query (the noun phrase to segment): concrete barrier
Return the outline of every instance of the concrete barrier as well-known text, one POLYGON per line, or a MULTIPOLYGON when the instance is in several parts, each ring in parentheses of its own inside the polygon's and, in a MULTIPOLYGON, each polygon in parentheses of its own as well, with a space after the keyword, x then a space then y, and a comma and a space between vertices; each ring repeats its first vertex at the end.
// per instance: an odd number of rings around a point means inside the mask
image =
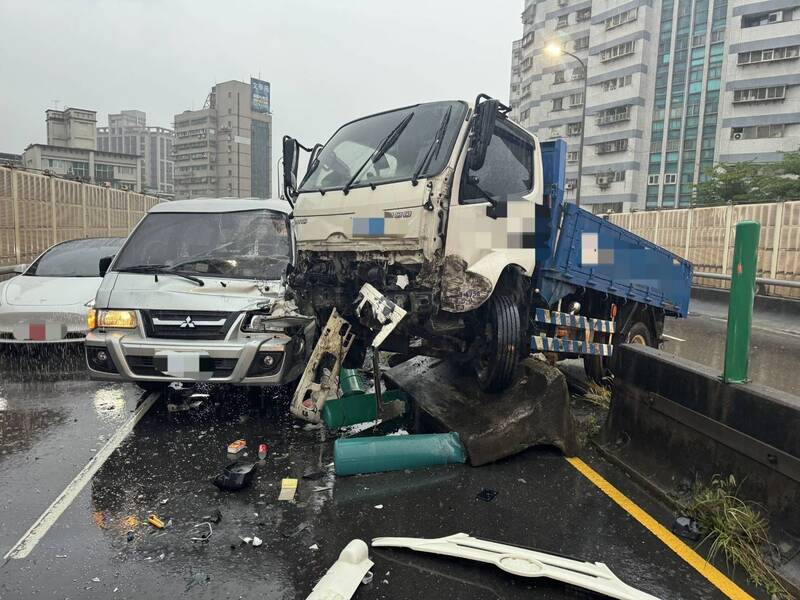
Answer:
POLYGON ((725 385, 718 372, 701 365, 648 347, 625 345, 616 350, 614 386, 610 413, 602 434, 602 448, 612 457, 668 493, 690 486, 696 481, 708 483, 714 475, 733 476, 741 484, 741 498, 758 502, 768 511, 773 531, 798 539, 800 533, 800 397, 756 384, 725 385))

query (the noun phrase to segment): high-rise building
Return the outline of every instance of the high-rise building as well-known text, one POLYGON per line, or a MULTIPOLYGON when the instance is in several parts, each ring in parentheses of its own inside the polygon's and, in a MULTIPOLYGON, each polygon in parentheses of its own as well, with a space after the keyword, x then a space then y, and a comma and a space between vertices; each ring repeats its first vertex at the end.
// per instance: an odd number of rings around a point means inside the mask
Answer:
POLYGON ((136 110, 123 110, 119 114, 108 114, 108 127, 97 127, 97 139, 98 149, 102 151, 140 155, 141 188, 147 193, 169 198, 174 195, 172 144, 174 140, 174 132, 168 128, 147 126, 146 113, 136 110))
POLYGON ((174 147, 176 199, 206 196, 271 198, 271 133, 270 90, 269 83, 254 78, 248 83, 233 81, 216 84, 209 94, 203 109, 187 111, 174 116, 176 138, 174 147))
POLYGON ((67 108, 63 110, 50 109, 46 111, 47 137, 47 144, 51 146, 96 150, 96 111, 76 108, 67 108))
POLYGON ((567 198, 574 200, 579 187, 581 206, 599 212, 691 205, 694 185, 703 178, 707 167, 721 161, 776 160, 782 152, 800 147, 800 116, 797 62, 800 37, 790 20, 800 16, 800 1, 771 3, 736 0, 634 0, 623 3, 612 0, 526 0, 522 15, 523 36, 512 48, 511 115, 542 139, 562 137, 568 142, 567 198), (544 49, 553 44, 578 57, 586 66, 566 54, 554 58, 544 49), (756 145, 736 143, 744 139, 755 140, 756 145), (578 164, 583 165, 578 183, 578 164))

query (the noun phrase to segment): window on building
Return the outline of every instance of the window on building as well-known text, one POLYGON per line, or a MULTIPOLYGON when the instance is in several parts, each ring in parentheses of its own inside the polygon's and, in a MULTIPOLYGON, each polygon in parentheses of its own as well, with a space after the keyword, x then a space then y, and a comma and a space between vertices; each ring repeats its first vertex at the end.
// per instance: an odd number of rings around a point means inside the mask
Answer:
MULTIPOLYGON (((114 178, 114 169, 113 165, 105 164, 95 164, 95 181, 98 183, 108 182, 112 182, 114 178)), ((123 167, 119 169, 122 171, 123 167)))
POLYGON ((637 20, 638 14, 638 8, 634 8, 605 19, 605 29, 609 30, 637 20))
POLYGON ((746 127, 733 127, 731 130, 731 140, 737 140, 772 138, 778 138, 783 137, 784 131, 784 124, 776 125, 762 125, 746 127))
POLYGON ((534 33, 536 32, 530 31, 524 35, 522 39, 522 43, 521 43, 523 47, 527 47, 534 42, 534 33))
POLYGON ((606 62, 624 57, 625 56, 632 55, 636 49, 636 40, 635 40, 619 44, 600 52, 600 58, 601 62, 606 62))
POLYGON ((571 77, 573 81, 585 79, 586 73, 583 67, 580 66, 573 68, 571 77))
POLYGON ((556 26, 557 30, 559 28, 567 27, 569 24, 569 16, 568 14, 566 15, 562 15, 558 16, 556 26))
POLYGON ((775 86, 737 90, 734 91, 733 103, 746 103, 770 101, 781 101, 785 99, 786 95, 786 85, 775 86))
POLYGON ((525 71, 529 70, 532 66, 533 65, 533 61, 532 57, 529 56, 524 59, 521 63, 521 68, 524 72, 525 71))
POLYGON ((665 173, 664 176, 664 185, 673 185, 677 183, 677 174, 675 173, 665 173))
POLYGON ((597 184, 601 186, 607 185, 611 183, 618 182, 624 182, 626 178, 626 173, 623 169, 618 171, 610 171, 602 173, 597 173, 595 176, 597 184))
POLYGON ((552 99, 552 111, 559 111, 563 110, 563 97, 559 97, 561 98, 556 98, 552 99))
POLYGON ((567 136, 576 136, 581 134, 582 127, 582 123, 578 122, 576 123, 569 123, 567 126, 567 136))
POLYGON ((561 136, 561 128, 559 127, 552 127, 550 128, 549 137, 552 138, 557 138, 561 136))
POLYGON ((693 47, 704 46, 705 44, 706 39, 706 35, 704 34, 697 34, 699 35, 694 35, 692 39, 692 45, 693 47))
POLYGON ((567 162, 570 163, 578 162, 580 152, 578 151, 568 151, 567 154, 567 162))
POLYGON ((520 118, 522 121, 526 121, 530 116, 530 109, 524 109, 520 114, 520 118))
POLYGON ((625 106, 615 107, 601 111, 598 115, 597 120, 597 125, 605 125, 630 120, 630 106, 625 106))
POLYGON ((581 50, 585 49, 589 47, 589 35, 584 37, 578 38, 574 41, 574 50, 581 50))
POLYGON ((648 185, 659 185, 660 181, 660 174, 654 173, 656 174, 649 174, 648 177, 648 185))
POLYGON ((747 28, 767 25, 781 22, 791 20, 792 16, 792 9, 783 10, 760 13, 752 15, 744 15, 742 18, 742 28, 747 28))
POLYGON ((565 72, 564 70, 561 70, 554 72, 554 84, 558 84, 566 82, 565 81, 565 72))
POLYGON ((574 93, 569 95, 569 107, 577 107, 582 106, 584 101, 584 97, 583 92, 574 93))
POLYGON ((576 22, 583 22, 591 19, 591 7, 585 8, 577 11, 576 16, 576 22))
POLYGON ((625 151, 628 149, 628 139, 618 139, 620 140, 615 140, 598 144, 595 146, 597 154, 606 154, 625 151))
POLYGON ((606 92, 614 90, 618 88, 625 87, 631 85, 632 81, 632 75, 624 75, 626 76, 613 78, 602 82, 600 84, 603 91, 606 92))
POLYGON ((796 59, 800 56, 800 46, 791 46, 789 47, 782 47, 778 48, 739 53, 738 56, 738 65, 744 65, 766 62, 796 59))

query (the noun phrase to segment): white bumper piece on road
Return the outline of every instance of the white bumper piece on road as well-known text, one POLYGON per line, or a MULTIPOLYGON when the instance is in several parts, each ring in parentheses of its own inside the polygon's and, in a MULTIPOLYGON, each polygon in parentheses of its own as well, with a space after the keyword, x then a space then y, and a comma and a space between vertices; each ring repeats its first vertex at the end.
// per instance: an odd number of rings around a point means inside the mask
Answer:
POLYGON ((342 550, 337 561, 331 567, 313 589, 307 600, 345 600, 350 599, 373 564, 368 555, 368 548, 365 542, 359 539, 354 539, 342 550))
POLYGON ((545 577, 602 594, 608 597, 623 600, 660 600, 655 597, 629 586, 616 577, 604 563, 591 563, 533 550, 488 541, 472 537, 462 532, 449 536, 435 539, 391 537, 374 538, 372 542, 372 547, 400 547, 417 551, 456 557, 492 564, 505 571, 521 577, 545 577))

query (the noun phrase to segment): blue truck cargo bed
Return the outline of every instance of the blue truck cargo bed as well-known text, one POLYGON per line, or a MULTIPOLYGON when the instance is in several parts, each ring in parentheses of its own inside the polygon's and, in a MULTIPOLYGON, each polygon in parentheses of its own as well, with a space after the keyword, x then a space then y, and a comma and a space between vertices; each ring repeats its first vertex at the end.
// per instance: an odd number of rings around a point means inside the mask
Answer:
POLYGON ((563 201, 564 177, 566 162, 566 145, 562 139, 542 143, 545 188, 549 195, 550 214, 544 219, 537 219, 537 223, 549 230, 538 249, 541 266, 536 284, 542 296, 552 304, 564 296, 566 291, 576 288, 584 288, 657 307, 669 314, 685 317, 688 312, 693 267, 690 262, 598 216, 563 201))

